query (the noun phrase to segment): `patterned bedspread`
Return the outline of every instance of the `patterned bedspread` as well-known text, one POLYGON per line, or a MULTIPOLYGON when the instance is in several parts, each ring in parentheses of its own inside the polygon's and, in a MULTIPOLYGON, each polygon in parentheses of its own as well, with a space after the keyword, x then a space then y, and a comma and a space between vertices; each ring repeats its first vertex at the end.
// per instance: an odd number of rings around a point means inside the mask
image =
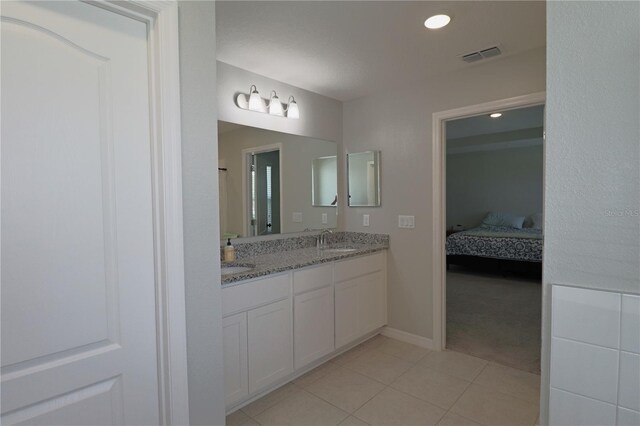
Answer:
POLYGON ((511 260, 535 262, 542 262, 543 235, 541 230, 528 228, 518 229, 484 225, 480 227, 452 234, 446 239, 446 255, 466 255, 511 260))

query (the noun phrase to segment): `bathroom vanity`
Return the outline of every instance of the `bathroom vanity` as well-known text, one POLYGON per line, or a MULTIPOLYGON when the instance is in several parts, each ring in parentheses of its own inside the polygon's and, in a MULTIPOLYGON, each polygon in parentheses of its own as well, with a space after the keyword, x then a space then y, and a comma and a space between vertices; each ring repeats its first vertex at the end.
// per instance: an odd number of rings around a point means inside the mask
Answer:
POLYGON ((386 262, 388 237, 382 236, 368 241, 357 233, 341 233, 343 241, 331 244, 324 248, 303 247, 280 251, 263 247, 258 249, 259 255, 242 255, 237 264, 250 265, 248 270, 223 276, 222 283, 226 408, 230 411, 302 374, 374 334, 387 322, 386 262))

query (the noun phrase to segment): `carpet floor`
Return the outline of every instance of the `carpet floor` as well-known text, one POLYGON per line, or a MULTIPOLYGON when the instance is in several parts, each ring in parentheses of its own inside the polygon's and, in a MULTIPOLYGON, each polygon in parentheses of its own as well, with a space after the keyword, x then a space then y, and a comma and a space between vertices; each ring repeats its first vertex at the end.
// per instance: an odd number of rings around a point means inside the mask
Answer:
POLYGON ((479 273, 465 269, 452 267, 447 273, 447 349, 465 353, 525 371, 540 374, 541 320, 541 284, 539 280, 525 277, 506 277, 479 273))

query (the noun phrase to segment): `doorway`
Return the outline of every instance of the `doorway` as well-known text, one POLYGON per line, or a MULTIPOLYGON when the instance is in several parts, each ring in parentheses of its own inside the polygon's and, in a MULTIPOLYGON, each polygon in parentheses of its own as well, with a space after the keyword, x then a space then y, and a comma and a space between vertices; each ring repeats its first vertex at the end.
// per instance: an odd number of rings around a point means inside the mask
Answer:
MULTIPOLYGON (((433 114, 433 130, 432 161, 434 186, 433 199, 434 228, 433 233, 433 271, 434 293, 433 304, 434 319, 434 347, 440 351, 447 347, 447 315, 446 254, 445 250, 447 234, 446 177, 447 153, 446 146, 446 128, 447 122, 479 115, 487 115, 497 111, 504 112, 526 107, 544 104, 545 100, 545 93, 537 93, 528 95, 445 111, 433 114)), ((496 300, 490 303, 498 303, 496 300)))
POLYGON ((281 233, 281 178, 280 173, 281 151, 279 147, 266 147, 260 151, 253 151, 245 154, 247 166, 247 176, 246 180, 247 186, 247 222, 248 236, 261 236, 281 233))

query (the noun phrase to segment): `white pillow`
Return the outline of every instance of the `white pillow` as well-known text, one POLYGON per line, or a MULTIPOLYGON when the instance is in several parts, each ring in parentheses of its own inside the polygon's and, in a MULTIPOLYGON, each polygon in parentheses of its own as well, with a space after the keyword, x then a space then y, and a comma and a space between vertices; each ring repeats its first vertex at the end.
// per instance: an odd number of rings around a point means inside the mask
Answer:
POLYGON ((494 226, 509 227, 521 229, 525 220, 525 216, 517 216, 509 213, 495 212, 490 212, 483 221, 484 225, 494 226))
POLYGON ((530 215, 528 219, 530 223, 530 228, 535 229, 542 230, 543 228, 543 220, 542 213, 538 213, 530 215))

